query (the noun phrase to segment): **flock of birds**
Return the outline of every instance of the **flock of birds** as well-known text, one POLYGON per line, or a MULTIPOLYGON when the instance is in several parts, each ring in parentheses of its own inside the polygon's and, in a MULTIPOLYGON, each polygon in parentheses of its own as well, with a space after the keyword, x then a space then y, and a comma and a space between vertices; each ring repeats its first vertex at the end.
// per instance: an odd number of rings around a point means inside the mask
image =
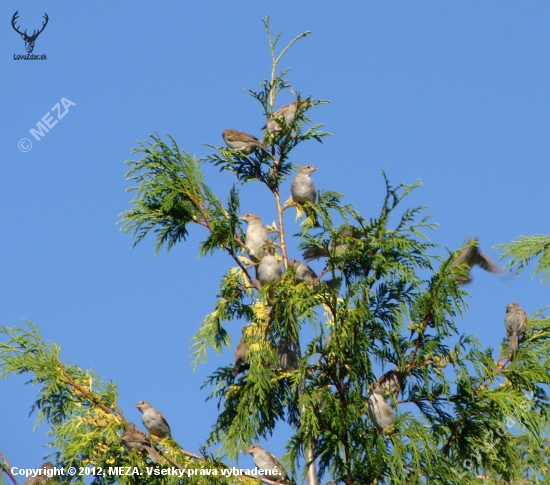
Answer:
MULTIPOLYGON (((245 244, 248 254, 256 269, 257 287, 278 282, 283 276, 280 260, 274 254, 273 243, 269 238, 268 231, 257 214, 247 213, 240 218, 248 224, 245 236, 245 244)), ((395 399, 402 390, 406 375, 400 371, 395 369, 385 373, 376 383, 371 386, 372 391, 367 401, 367 411, 375 427, 382 433, 394 424, 395 418, 395 411, 388 401, 391 394, 395 399)), ((478 266, 491 273, 498 274, 501 270, 487 255, 480 250, 477 238, 471 238, 461 252, 452 262, 452 266, 465 266, 467 271, 456 276, 458 283, 462 285, 472 282, 471 267, 478 266)), ((317 192, 313 181, 310 176, 317 168, 310 165, 305 165, 300 167, 290 186, 291 198, 296 204, 315 203, 317 192)), ((509 339, 509 349, 514 352, 518 349, 518 337, 524 333, 527 323, 527 313, 515 302, 506 305, 505 325, 509 339)), ((249 155, 258 149, 266 149, 264 143, 247 133, 227 128, 221 135, 230 149, 249 155)), ((281 338, 277 352, 281 370, 290 370, 298 368, 299 362, 287 339, 281 338)), ((319 285, 319 279, 314 271, 306 264, 295 259, 289 259, 288 266, 294 266, 296 282, 311 285, 319 285)), ((280 129, 276 119, 284 118, 288 126, 292 125, 296 111, 296 101, 277 111, 264 127, 269 134, 280 129)), ((245 340, 246 325, 235 352, 235 361, 232 376, 236 378, 248 356, 248 347, 245 340)), ((360 234, 353 227, 345 226, 338 233, 335 252, 345 251, 350 238, 360 239, 360 234)), ((253 454, 256 465, 267 462, 280 464, 277 459, 257 445, 253 445, 246 451, 257 450, 253 454)), ((308 248, 303 254, 304 261, 309 261, 330 255, 333 248, 308 248)))
MULTIPOLYGON (((278 282, 283 276, 280 260, 275 256, 274 245, 269 236, 269 232, 257 214, 249 213, 239 218, 247 223, 245 242, 247 252, 256 270, 256 280, 252 282, 257 288, 278 282)), ((384 374, 371 387, 372 391, 366 402, 368 415, 379 432, 383 433, 394 424, 396 415, 393 407, 387 402, 389 398, 396 398, 402 390, 406 375, 395 368, 384 374)), ((489 272, 497 274, 501 269, 480 249, 476 238, 472 238, 452 263, 452 266, 466 265, 467 271, 456 278, 459 284, 471 283, 470 269, 476 265, 489 272)), ((300 167, 290 186, 292 200, 297 204, 316 204, 317 192, 310 175, 318 169, 309 164, 300 167)), ((256 443, 247 448, 246 452, 252 456, 257 468, 270 471, 274 474, 266 476, 272 480, 280 482, 288 481, 288 476, 281 462, 272 454, 256 443)), ((125 448, 146 451, 153 463, 161 463, 161 456, 148 437, 131 422, 126 422, 121 442, 125 448)), ((171 437, 171 430, 163 414, 144 401, 140 401, 136 406, 142 414, 142 422, 149 433, 162 440, 171 437)), ((506 308, 505 322, 511 352, 518 349, 518 339, 526 329, 528 314, 516 303, 509 303, 506 308)), ((259 149, 267 150, 265 144, 252 135, 228 128, 221 135, 230 149, 249 155, 259 149)), ((299 104, 297 100, 276 111, 263 128, 270 134, 281 130, 280 122, 284 120, 287 126, 292 127, 299 104)), ((291 371, 299 368, 299 360, 288 339, 282 338, 278 342, 277 357, 281 371, 291 371)), ((316 286, 320 284, 318 276, 308 265, 295 259, 289 259, 288 264, 294 266, 296 282, 316 286)), ((236 377, 242 370, 242 365, 246 362, 249 350, 245 338, 248 326, 244 326, 235 353, 235 361, 231 376, 236 377)), ((335 252, 345 251, 350 238, 360 239, 359 231, 345 225, 338 233, 335 252)), ((333 248, 308 248, 303 254, 304 261, 308 261, 330 256, 333 248)), ((23 485, 30 485, 47 482, 47 469, 53 469, 53 465, 48 462, 43 465, 44 474, 28 478, 23 485)), ((302 107, 307 105, 307 101, 300 101, 302 107)), ((330 344, 330 335, 324 345, 330 344)), ((331 281, 323 283, 330 286, 331 281)))

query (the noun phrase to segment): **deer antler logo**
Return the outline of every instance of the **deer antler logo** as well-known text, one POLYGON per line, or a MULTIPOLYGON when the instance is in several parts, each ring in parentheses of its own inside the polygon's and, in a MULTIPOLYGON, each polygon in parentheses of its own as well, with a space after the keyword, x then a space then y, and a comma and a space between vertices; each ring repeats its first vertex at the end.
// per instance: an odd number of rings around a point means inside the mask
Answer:
POLYGON ((29 54, 33 52, 35 42, 40 33, 42 32, 47 24, 49 19, 46 13, 44 15, 45 21, 42 26, 41 30, 35 30, 31 36, 27 35, 27 29, 25 32, 21 32, 16 25, 16 21, 18 17, 18 11, 16 11, 12 18, 11 24, 13 28, 16 32, 20 34, 24 41, 26 50, 29 54))

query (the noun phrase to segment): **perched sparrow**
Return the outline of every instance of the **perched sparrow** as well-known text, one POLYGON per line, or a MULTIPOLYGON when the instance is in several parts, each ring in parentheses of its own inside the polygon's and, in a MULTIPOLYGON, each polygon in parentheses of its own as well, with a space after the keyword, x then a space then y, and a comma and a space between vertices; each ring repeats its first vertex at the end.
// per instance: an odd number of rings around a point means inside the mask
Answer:
POLYGON ((240 217, 240 219, 245 221, 248 225, 245 237, 245 242, 250 256, 253 261, 258 261, 263 253, 263 247, 269 240, 268 232, 261 220, 260 217, 253 213, 249 213, 240 217))
POLYGON ((273 252, 271 248, 264 248, 264 255, 261 259, 257 267, 256 272, 256 276, 262 286, 263 286, 269 283, 273 283, 280 280, 282 276, 282 272, 280 263, 272 253, 273 252))
POLYGON ((390 392, 396 397, 402 390, 404 379, 403 374, 398 371, 394 369, 389 371, 382 375, 378 381, 379 386, 382 391, 386 389, 390 392))
POLYGON ((54 465, 50 462, 45 462, 42 466, 40 470, 36 470, 37 476, 30 476, 22 485, 32 485, 45 483, 50 480, 51 476, 48 476, 49 473, 54 474, 49 470, 54 470, 54 465))
POLYGON ((242 337, 239 341, 236 349, 235 356, 235 362, 234 367, 232 372, 232 376, 235 377, 239 372, 242 364, 247 358, 249 349, 245 341, 245 334, 247 326, 246 326, 242 328, 242 337))
POLYGON ((367 401, 367 408, 369 416, 376 428, 381 432, 382 432, 395 421, 395 413, 392 407, 388 405, 382 394, 382 392, 378 384, 373 385, 373 390, 367 401))
MULTIPOLYGON (((351 238, 360 239, 360 233, 354 228, 349 226, 345 226, 339 230, 337 235, 336 242, 336 249, 335 247, 337 253, 345 252, 348 246, 347 247, 346 239, 351 238)), ((332 252, 332 248, 319 248, 315 247, 306 249, 303 254, 303 258, 307 261, 309 261, 323 257, 327 257, 332 252)))
POLYGON ((151 444, 145 434, 138 430, 134 424, 130 422, 126 422, 125 426, 125 430, 121 437, 121 442, 125 448, 129 449, 146 450, 149 456, 154 463, 161 463, 161 458, 158 452, 151 444))
POLYGON ((262 146, 261 142, 255 137, 247 133, 231 129, 225 129, 222 134, 223 139, 230 149, 242 152, 247 155, 251 154, 251 153, 262 146))
POLYGON ((518 337, 524 333, 527 323, 527 314, 517 303, 513 302, 506 305, 506 314, 505 323, 509 339, 509 350, 517 350, 518 346, 518 337))
POLYGON ((465 247, 452 263, 452 266, 458 266, 464 263, 468 268, 468 273, 464 276, 457 276, 456 279, 461 285, 470 283, 472 279, 470 275, 470 270, 474 265, 478 265, 483 269, 495 274, 499 272, 499 268, 486 254, 482 253, 478 246, 478 238, 471 238, 465 247))
POLYGON ((303 165, 298 171, 298 172, 292 181, 290 189, 293 200, 298 203, 302 203, 309 202, 315 205, 317 192, 314 183, 309 175, 318 169, 316 167, 309 165, 303 165))
POLYGON ((299 366, 298 359, 295 352, 291 348, 290 343, 287 338, 282 337, 279 342, 277 351, 277 355, 280 367, 284 371, 289 371, 297 369, 299 366))
POLYGON ((279 482, 289 480, 286 471, 280 461, 272 454, 263 449, 260 445, 255 444, 247 448, 246 453, 252 455, 255 464, 258 469, 264 470, 264 476, 269 479, 279 482))
POLYGON ((290 259, 288 263, 296 268, 296 274, 295 278, 297 282, 304 282, 308 284, 315 284, 317 277, 315 273, 310 267, 303 263, 295 259, 290 259))
POLYGON ((166 420, 162 414, 151 406, 147 401, 141 401, 136 404, 136 406, 142 414, 142 421, 149 433, 161 439, 171 436, 171 430, 166 420))
MULTIPOLYGON (((286 124, 289 128, 293 123, 296 115, 297 105, 297 99, 295 101, 282 107, 275 112, 273 116, 269 119, 267 123, 262 129, 266 129, 267 132, 271 134, 271 133, 282 130, 276 119, 280 119, 284 118, 286 124)), ((307 107, 307 102, 302 100, 301 104, 302 108, 307 107)))

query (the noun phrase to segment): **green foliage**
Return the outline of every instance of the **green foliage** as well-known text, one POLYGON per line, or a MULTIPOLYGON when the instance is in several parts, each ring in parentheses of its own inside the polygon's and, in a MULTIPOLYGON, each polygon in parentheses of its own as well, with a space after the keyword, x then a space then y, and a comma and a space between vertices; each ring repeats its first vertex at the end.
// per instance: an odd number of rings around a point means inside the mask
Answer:
POLYGON ((546 235, 535 235, 530 237, 524 236, 519 236, 518 239, 509 243, 495 246, 496 249, 503 249, 504 251, 500 258, 510 257, 511 259, 506 263, 505 267, 510 267, 510 271, 515 269, 518 274, 529 264, 532 259, 539 258, 533 276, 534 277, 539 274, 541 275, 541 281, 548 285, 550 281, 550 236, 546 235))
POLYGON ((181 153, 177 144, 170 136, 172 147, 167 146, 158 136, 152 136, 153 142, 142 143, 131 152, 144 154, 140 160, 126 162, 132 167, 127 176, 128 180, 136 182, 140 186, 128 190, 137 192, 132 202, 134 208, 122 214, 122 229, 127 232, 132 231, 137 245, 152 229, 157 235, 156 253, 166 243, 168 250, 181 240, 185 240, 188 233, 187 225, 192 222, 207 227, 210 231, 210 236, 200 247, 201 254, 207 254, 220 247, 234 252, 237 247, 233 236, 239 220, 237 214, 239 207, 238 193, 234 188, 230 193, 228 199, 228 209, 224 208, 221 202, 203 181, 204 176, 198 160, 185 153, 181 153))
MULTIPOLYGON (((126 421, 116 403, 118 395, 115 384, 100 381, 97 375, 90 370, 84 371, 76 366, 62 363, 60 359, 61 348, 55 343, 45 343, 39 334, 36 326, 27 321, 29 329, 0 327, 0 334, 7 338, 0 343, 0 377, 5 378, 12 374, 31 374, 29 383, 39 387, 38 397, 31 410, 37 413, 37 426, 44 424, 50 427, 47 435, 53 438, 49 445, 53 449, 49 459, 59 468, 79 467, 94 467, 97 472, 92 481, 93 485, 119 483, 123 485, 140 483, 176 485, 182 483, 182 478, 175 475, 156 475, 153 470, 187 470, 186 483, 205 483, 205 470, 209 470, 208 483, 224 485, 243 482, 234 477, 223 476, 223 471, 228 468, 215 458, 204 453, 202 457, 185 451, 172 439, 159 440, 151 436, 152 442, 163 457, 163 463, 158 465, 150 462, 145 451, 126 450, 119 440, 126 421), (136 469, 145 476, 124 475, 118 476, 113 472, 108 472, 116 467, 136 469)), ((84 483, 82 477, 65 475, 47 483, 84 483)), ((5 463, 0 461, 1 467, 5 470, 5 463)))

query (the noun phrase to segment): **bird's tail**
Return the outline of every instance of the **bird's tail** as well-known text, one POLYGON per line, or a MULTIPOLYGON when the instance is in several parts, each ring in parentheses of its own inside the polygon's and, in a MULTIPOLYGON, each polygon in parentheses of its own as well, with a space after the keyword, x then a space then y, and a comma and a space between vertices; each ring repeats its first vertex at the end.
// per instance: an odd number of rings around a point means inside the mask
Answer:
POLYGON ((512 350, 517 350, 518 346, 518 335, 514 333, 512 333, 509 337, 509 349, 512 350))
POLYGON ((161 461, 161 457, 156 449, 152 446, 146 446, 146 449, 151 459, 154 463, 160 463, 161 461))

